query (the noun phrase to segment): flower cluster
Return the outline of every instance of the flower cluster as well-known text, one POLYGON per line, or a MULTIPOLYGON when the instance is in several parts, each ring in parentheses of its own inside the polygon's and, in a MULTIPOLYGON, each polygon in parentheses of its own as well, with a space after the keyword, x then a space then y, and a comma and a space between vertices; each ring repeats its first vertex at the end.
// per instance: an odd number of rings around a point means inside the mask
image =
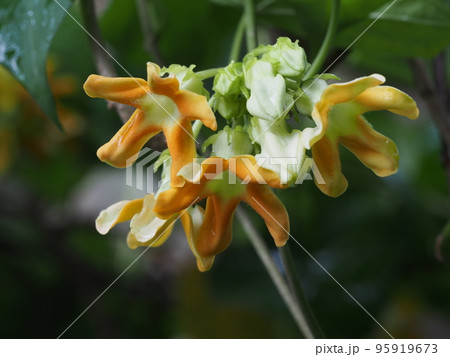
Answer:
POLYGON ((304 51, 297 43, 287 38, 279 38, 275 45, 259 47, 247 54, 241 62, 231 62, 227 67, 219 69, 214 77, 213 94, 209 100, 200 75, 191 67, 176 65, 161 70, 156 64, 147 63, 148 80, 133 78, 108 78, 91 74, 83 87, 88 95, 134 106, 136 111, 111 140, 100 148, 97 154, 100 159, 116 167, 125 167, 131 165, 146 142, 162 130, 167 142, 168 150, 161 155, 156 166, 162 168, 163 183, 156 193, 148 194, 142 199, 118 202, 101 212, 96 222, 98 231, 104 235, 117 223, 130 220, 130 231, 127 241, 131 249, 140 246, 158 246, 168 238, 176 220, 180 218, 199 270, 206 271, 212 266, 215 256, 226 248, 231 241, 233 215, 241 200, 248 203, 263 219, 277 246, 283 246, 289 237, 289 220, 287 211, 272 189, 284 189, 302 181, 303 177, 312 166, 317 187, 328 196, 337 197, 347 189, 347 181, 341 171, 339 144, 344 145, 366 166, 379 176, 386 176, 395 173, 398 167, 398 150, 393 142, 373 129, 362 114, 370 111, 385 110, 414 119, 419 115, 415 101, 398 89, 382 85, 385 80, 383 76, 375 74, 345 83, 327 84, 327 79, 339 80, 336 76, 330 74, 308 77, 309 64, 304 51), (197 121, 216 132, 203 142, 202 150, 206 157, 198 157, 191 121, 197 121), (217 122, 215 113, 223 119, 217 122), (314 162, 305 168, 306 162, 314 162))

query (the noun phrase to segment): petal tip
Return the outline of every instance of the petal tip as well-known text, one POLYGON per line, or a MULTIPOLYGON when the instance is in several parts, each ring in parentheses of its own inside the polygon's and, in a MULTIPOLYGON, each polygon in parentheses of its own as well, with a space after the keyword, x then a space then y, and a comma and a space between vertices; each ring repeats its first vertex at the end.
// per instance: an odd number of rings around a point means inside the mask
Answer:
POLYGON ((383 75, 379 74, 376 74, 376 73, 369 76, 377 80, 381 83, 385 83, 386 79, 383 75))

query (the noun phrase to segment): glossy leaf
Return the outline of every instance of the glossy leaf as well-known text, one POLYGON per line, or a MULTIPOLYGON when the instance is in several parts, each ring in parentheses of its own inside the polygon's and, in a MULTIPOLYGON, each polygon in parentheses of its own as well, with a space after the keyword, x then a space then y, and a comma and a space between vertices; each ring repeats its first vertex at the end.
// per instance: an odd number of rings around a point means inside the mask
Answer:
POLYGON ((53 38, 62 20, 67 15, 61 7, 68 9, 72 2, 71 0, 58 0, 59 4, 53 0, 0 0, 0 63, 7 67, 11 72, 23 85, 36 101, 42 110, 54 123, 58 124, 57 116, 54 101, 48 84, 46 66, 47 53, 53 38))

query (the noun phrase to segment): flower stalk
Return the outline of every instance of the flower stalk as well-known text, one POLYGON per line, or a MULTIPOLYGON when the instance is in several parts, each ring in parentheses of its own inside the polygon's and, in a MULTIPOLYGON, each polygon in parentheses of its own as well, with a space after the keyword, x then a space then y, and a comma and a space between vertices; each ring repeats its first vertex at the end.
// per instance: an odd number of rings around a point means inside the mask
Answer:
POLYGON ((294 293, 299 307, 306 322, 304 327, 308 329, 305 333, 304 331, 305 337, 307 333, 315 338, 324 338, 323 332, 318 324, 313 312, 304 294, 301 286, 300 281, 296 273, 289 244, 289 241, 284 247, 278 248, 282 261, 285 273, 291 289, 294 293))
POLYGON ((340 4, 340 0, 333 0, 333 4, 332 11, 326 34, 323 42, 320 48, 318 53, 313 62, 304 79, 310 78, 319 72, 322 66, 325 61, 332 43, 332 41, 336 32, 339 14, 340 4))
POLYGON ((239 59, 240 51, 242 46, 242 42, 244 34, 244 31, 246 27, 246 18, 245 13, 244 13, 239 22, 235 33, 230 53, 229 62, 235 61, 236 63, 239 59))
POLYGON ((321 336, 315 334, 315 329, 310 326, 310 322, 304 313, 306 307, 300 307, 298 303, 299 299, 295 297, 293 293, 273 259, 270 252, 259 233, 255 228, 250 219, 244 210, 238 207, 237 212, 237 217, 248 236, 255 250, 271 278, 292 316, 296 324, 305 338, 316 338, 321 336))
POLYGON ((245 0, 244 3, 245 9, 244 7, 244 12, 246 20, 246 35, 247 47, 247 51, 251 51, 252 50, 256 47, 257 43, 256 30, 255 20, 255 16, 253 0, 245 0))

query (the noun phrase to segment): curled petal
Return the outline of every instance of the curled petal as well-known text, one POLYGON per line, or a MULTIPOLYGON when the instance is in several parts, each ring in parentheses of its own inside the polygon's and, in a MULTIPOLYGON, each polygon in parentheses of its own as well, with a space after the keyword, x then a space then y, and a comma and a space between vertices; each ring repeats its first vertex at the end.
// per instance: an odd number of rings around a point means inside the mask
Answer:
POLYGON ((204 197, 204 192, 203 192, 205 184, 200 182, 199 184, 187 182, 181 187, 174 187, 159 193, 156 198, 155 205, 153 209, 155 215, 162 219, 168 219, 175 214, 185 209, 199 201, 204 197))
POLYGON ((104 235, 109 232, 109 230, 117 224, 131 219, 135 215, 141 211, 143 204, 143 199, 136 199, 138 200, 129 201, 127 200, 118 202, 110 206, 101 212, 96 220, 96 228, 99 233, 104 235))
POLYGON ((138 100, 145 95, 148 90, 148 86, 145 80, 138 78, 112 78, 96 75, 90 75, 86 81, 83 87, 87 95, 94 98, 103 98, 112 101, 129 105, 135 105, 138 100))
POLYGON ((332 197, 336 197, 344 193, 348 186, 348 183, 341 171, 341 165, 338 146, 337 142, 332 140, 327 136, 325 136, 312 147, 312 156, 315 164, 324 182, 318 182, 315 175, 314 177, 317 187, 325 194, 332 197))
POLYGON ((216 119, 212 110, 207 101, 206 97, 195 93, 184 90, 181 90, 174 99, 182 116, 187 119, 191 120, 195 120, 199 119, 205 126, 215 131, 217 128, 217 124, 216 119))
POLYGON ((193 135, 191 124, 189 121, 182 121, 179 123, 174 123, 171 125, 163 128, 163 132, 166 138, 169 151, 172 157, 171 176, 171 183, 173 187, 183 186, 184 180, 178 176, 178 173, 185 165, 192 164, 193 160, 196 156, 195 142, 192 135, 193 135))
POLYGON ((161 69, 158 65, 154 63, 148 62, 147 65, 147 75, 148 85, 151 91, 156 94, 161 95, 167 96, 173 99, 179 91, 179 81, 175 78, 171 77, 165 78, 160 78, 160 73, 161 69))
POLYGON ((143 205, 141 211, 132 218, 130 225, 130 232, 132 236, 129 239, 128 243, 131 248, 141 245, 156 247, 164 243, 172 231, 174 223, 178 216, 178 214, 174 214, 173 216, 166 220, 161 219, 155 216, 153 212, 153 208, 155 203, 155 199, 153 194, 149 194, 144 197, 143 205), (131 247, 130 243, 133 243, 133 247, 131 247))
POLYGON ((354 153, 362 163, 373 171, 377 175, 383 177, 391 175, 397 172, 398 167, 399 155, 398 150, 394 142, 388 138, 374 130, 370 124, 361 116, 357 120, 357 125, 358 129, 351 135, 343 135, 341 138, 341 143, 354 153))
POLYGON ((358 115, 370 111, 387 110, 399 115, 405 116, 411 119, 416 119, 419 115, 419 111, 415 102, 409 95, 395 88, 388 86, 381 86, 377 87, 369 88, 358 96, 355 100, 358 103, 360 111, 358 115))
POLYGON ((202 272, 209 270, 212 266, 214 261, 214 256, 203 256, 198 252, 197 247, 199 235, 200 228, 204 221, 204 210, 199 206, 195 206, 188 211, 184 211, 180 216, 181 221, 186 235, 189 246, 195 257, 197 261, 197 265, 198 269, 202 272))
POLYGON ((276 246, 280 247, 285 245, 289 237, 290 226, 288 212, 283 204, 267 185, 249 184, 247 190, 247 194, 244 200, 263 218, 268 229, 275 242, 276 246))
POLYGON ((145 113, 139 109, 137 109, 130 118, 114 136, 110 141, 98 149, 97 154, 100 160, 109 164, 115 167, 121 168, 129 166, 136 161, 139 152, 148 140, 158 133, 160 131, 157 127, 149 125, 145 120, 145 113))
POLYGON ((167 220, 165 224, 161 225, 161 226, 155 233, 154 238, 147 241, 143 241, 142 238, 143 237, 139 238, 134 234, 130 231, 127 237, 127 244, 130 249, 136 249, 137 247, 144 246, 157 247, 163 244, 168 238, 172 232, 175 218, 172 220, 167 220))
POLYGON ((320 101, 315 106, 312 113, 312 117, 316 124, 316 128, 307 128, 303 130, 303 135, 302 139, 305 147, 309 150, 313 144, 320 140, 327 130, 329 122, 328 116, 331 108, 337 104, 351 102, 362 93, 369 88, 377 86, 385 82, 385 78, 378 74, 373 74, 373 75, 356 79, 350 82, 345 83, 333 84, 327 87, 322 93, 320 101))
POLYGON ((286 186, 278 173, 270 169, 263 167, 259 165, 255 157, 250 155, 243 155, 230 158, 229 163, 229 169, 241 180, 246 183, 252 183, 267 184, 272 187, 277 188, 285 188, 286 186))
POLYGON ((195 159, 190 163, 182 168, 178 173, 179 176, 183 177, 183 179, 189 182, 197 184, 202 183, 213 178, 229 168, 228 161, 220 157, 213 156, 204 160, 200 159, 195 159))
POLYGON ((203 223, 200 228, 198 238, 196 242, 196 249, 201 256, 206 257, 213 257, 227 248, 231 241, 232 235, 232 225, 234 212, 240 200, 239 198, 230 199, 228 200, 218 196, 210 195, 207 200, 205 214, 203 223))

